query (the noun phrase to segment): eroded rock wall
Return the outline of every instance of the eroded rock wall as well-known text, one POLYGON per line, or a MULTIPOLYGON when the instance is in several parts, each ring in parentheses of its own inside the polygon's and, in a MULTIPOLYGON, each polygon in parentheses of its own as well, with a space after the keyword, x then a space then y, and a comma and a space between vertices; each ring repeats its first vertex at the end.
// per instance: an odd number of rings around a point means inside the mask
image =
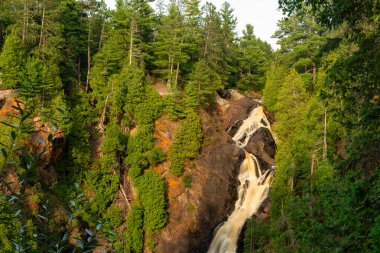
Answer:
MULTIPOLYGON (((194 164, 187 164, 185 174, 192 175, 192 188, 183 187, 181 178, 177 179, 173 178, 167 173, 169 164, 161 165, 160 172, 168 179, 169 203, 169 220, 167 225, 156 237, 156 251, 162 253, 171 252, 175 253, 200 252, 206 252, 212 239, 214 229, 232 213, 237 196, 237 190, 238 182, 237 177, 241 163, 244 158, 244 152, 232 141, 231 137, 237 130, 240 122, 247 118, 251 111, 256 107, 260 105, 260 101, 245 97, 235 91, 223 91, 217 99, 217 104, 214 109, 200 112, 203 132, 203 142, 201 154, 194 164)), ((261 128, 252 136, 247 145, 251 152, 258 158, 261 165, 264 170, 274 165, 275 142, 266 129, 261 128)), ((169 145, 174 135, 169 131, 173 128, 166 119, 156 124, 160 127, 160 136, 173 136, 164 141, 169 145), (169 124, 166 134, 162 123, 169 124)))

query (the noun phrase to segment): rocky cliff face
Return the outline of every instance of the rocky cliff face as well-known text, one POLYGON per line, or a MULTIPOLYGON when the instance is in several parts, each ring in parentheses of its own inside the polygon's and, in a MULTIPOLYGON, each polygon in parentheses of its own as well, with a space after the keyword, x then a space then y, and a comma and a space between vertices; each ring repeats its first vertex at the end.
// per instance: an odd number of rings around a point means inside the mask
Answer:
MULTIPOLYGON (((235 145, 231 138, 239 127, 243 120, 247 118, 252 109, 258 106, 260 102, 243 96, 235 91, 222 91, 217 98, 216 108, 210 112, 201 111, 202 125, 204 138, 201 154, 196 162, 187 166, 185 174, 192 174, 192 188, 183 188, 180 178, 174 185, 169 178, 169 222, 156 238, 156 246, 157 252, 171 252, 176 253, 195 252, 206 252, 212 239, 214 229, 227 218, 232 211, 237 197, 237 190, 238 183, 237 176, 241 163, 244 158, 244 153, 239 147, 235 145), (174 187, 176 194, 172 194, 174 187)), ((274 141, 267 129, 261 128, 249 140, 247 147, 258 159, 263 169, 268 168, 274 165, 274 157, 276 146, 274 141)), ((175 136, 170 133, 164 133, 166 128, 161 128, 161 135, 170 136, 175 136)), ((168 173, 163 172, 163 174, 169 177, 168 173)), ((165 172, 168 168, 161 168, 165 172)), ((168 143, 173 139, 168 138, 168 143)))
MULTIPOLYGON (((35 157, 39 157, 39 155, 43 154, 39 163, 37 176, 39 181, 45 185, 50 186, 57 181, 56 167, 58 162, 62 159, 65 146, 65 140, 64 135, 61 130, 49 122, 45 122, 39 117, 34 117, 33 120, 27 120, 26 123, 30 128, 30 130, 34 129, 34 131, 30 131, 29 135, 24 137, 23 142, 23 146, 28 148, 28 152, 35 157)), ((23 110, 25 109, 23 104, 18 105, 18 101, 22 101, 22 99, 18 97, 16 90, 7 90, 3 91, 0 91, 0 121, 6 121, 15 116, 19 116, 20 112, 15 108, 19 106, 23 110)))

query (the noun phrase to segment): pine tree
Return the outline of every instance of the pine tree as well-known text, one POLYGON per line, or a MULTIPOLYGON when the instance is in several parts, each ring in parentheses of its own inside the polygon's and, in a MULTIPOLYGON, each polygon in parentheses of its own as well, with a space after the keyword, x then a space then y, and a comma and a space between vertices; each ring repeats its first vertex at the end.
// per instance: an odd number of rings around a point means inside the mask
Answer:
POLYGON ((220 67, 222 63, 222 45, 223 47, 222 40, 223 42, 222 35, 222 31, 221 27, 222 21, 216 7, 212 3, 207 2, 203 8, 205 15, 202 26, 201 56, 203 60, 207 62, 210 67, 215 71, 219 71, 217 72, 220 73, 220 67))
POLYGON ((131 64, 136 60, 141 63, 145 60, 146 56, 144 51, 147 50, 145 45, 151 43, 153 39, 154 20, 155 18, 153 8, 148 4, 154 1, 152 0, 130 0, 126 2, 126 6, 129 13, 129 28, 128 32, 129 48, 129 64, 131 64))
MULTIPOLYGON (((286 196, 288 196, 295 190, 297 175, 304 170, 297 162, 297 157, 305 155, 298 151, 296 147, 297 143, 302 143, 302 141, 296 139, 302 136, 302 131, 303 127, 302 120, 305 114, 308 98, 303 86, 303 82, 300 76, 294 69, 290 71, 278 93, 278 102, 275 106, 277 111, 276 116, 276 122, 273 127, 274 130, 278 137, 278 149, 276 153, 276 179, 273 184, 273 192, 272 196, 275 210, 275 215, 277 218, 284 202, 288 203, 289 201, 282 199, 286 196)), ((305 159, 310 159, 308 155, 305 159)))
POLYGON ((208 106, 213 103, 214 96, 214 92, 219 89, 223 89, 220 76, 216 73, 209 67, 205 61, 201 60, 195 64, 193 72, 190 75, 190 81, 186 84, 185 89, 187 96, 187 103, 189 107, 195 108, 201 106, 208 106))
POLYGON ((301 125, 300 126, 299 118, 303 116, 305 110, 306 102, 308 101, 308 97, 303 86, 303 82, 299 74, 293 69, 285 79, 283 84, 280 89, 277 96, 277 100, 278 102, 275 107, 278 112, 276 116, 283 124, 276 126, 277 132, 282 140, 284 140, 293 133, 295 129, 299 129, 301 125))
POLYGON ((34 57, 29 57, 26 64, 25 68, 25 72, 21 88, 21 95, 27 100, 31 101, 35 101, 42 93, 42 85, 43 79, 42 75, 43 69, 40 62, 38 58, 34 57))
POLYGON ((157 41, 154 43, 156 59, 154 63, 158 68, 153 72, 164 79, 169 87, 171 86, 175 88, 178 84, 181 64, 185 63, 189 60, 189 56, 184 52, 185 46, 185 36, 184 17, 178 5, 172 0, 168 8, 168 15, 161 19, 162 25, 158 28, 157 41))
POLYGON ((60 73, 64 90, 66 95, 74 95, 82 86, 83 76, 85 77, 87 62, 87 36, 85 19, 83 17, 85 16, 84 11, 78 2, 74 0, 64 0, 60 2, 60 7, 61 11, 59 20, 63 25, 62 36, 64 39, 61 52, 61 58, 59 59, 60 73))
POLYGON ((222 31, 222 60, 220 68, 218 72, 221 76, 224 86, 230 85, 234 85, 236 81, 235 75, 237 71, 237 56, 236 33, 237 19, 234 15, 233 10, 228 2, 224 2, 220 11, 221 21, 222 21, 221 25, 222 31))
POLYGON ((186 49, 187 53, 190 57, 190 62, 195 62, 199 59, 200 55, 201 28, 202 17, 202 13, 199 5, 201 0, 185 0, 185 20, 184 20, 186 32, 185 33, 185 39, 184 39, 187 44, 187 48, 186 49))
POLYGON ((283 84, 285 78, 287 74, 287 71, 285 67, 281 65, 278 66, 276 63, 272 63, 267 72, 267 78, 263 92, 263 99, 264 105, 268 110, 272 112, 276 112, 276 105, 279 101, 278 98, 278 94, 283 84))
POLYGON ((253 32, 253 26, 248 24, 243 32, 243 36, 240 40, 239 49, 240 53, 239 62, 239 68, 240 72, 239 75, 239 79, 237 85, 240 89, 252 89, 259 90, 263 88, 265 83, 265 73, 267 69, 267 63, 269 59, 270 55, 263 49, 259 39, 256 38, 253 32))
POLYGON ((90 72, 89 81, 90 85, 93 90, 91 97, 95 100, 96 98, 96 104, 99 110, 99 111, 103 110, 105 101, 110 94, 115 91, 115 83, 110 78, 114 75, 118 74, 121 70, 124 62, 127 55, 127 48, 122 46, 125 39, 120 33, 116 32, 110 35, 109 37, 104 43, 101 49, 93 58, 93 65, 90 72))
POLYGON ((17 30, 13 29, 11 33, 7 36, 2 50, 0 56, 0 86, 3 88, 17 88, 21 85, 23 76, 23 70, 25 63, 26 50, 25 49, 20 38, 19 38, 17 34, 17 30))
POLYGON ((281 45, 281 51, 282 53, 279 59, 282 63, 290 67, 294 68, 300 73, 311 76, 311 82, 307 85, 309 91, 314 91, 314 86, 316 82, 316 78, 321 56, 320 51, 321 47, 326 43, 326 39, 323 35, 326 29, 323 28, 317 24, 314 17, 305 10, 305 14, 301 16, 293 15, 290 17, 279 22, 279 30, 275 33, 274 37, 278 38, 278 44, 281 45))

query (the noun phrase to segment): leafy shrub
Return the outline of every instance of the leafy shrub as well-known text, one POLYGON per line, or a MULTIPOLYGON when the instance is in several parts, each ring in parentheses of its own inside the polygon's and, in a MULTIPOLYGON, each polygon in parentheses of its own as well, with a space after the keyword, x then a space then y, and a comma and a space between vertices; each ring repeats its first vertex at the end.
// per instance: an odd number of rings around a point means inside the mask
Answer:
POLYGON ((159 148, 156 147, 146 153, 146 156, 148 160, 150 165, 154 166, 159 163, 165 161, 166 157, 164 152, 159 148))
POLYGON ((136 179, 136 185, 138 192, 138 198, 143 207, 144 213, 144 228, 149 231, 154 231, 161 228, 165 225, 167 220, 165 191, 166 189, 165 181, 155 172, 153 170, 149 170, 140 177, 136 179))
POLYGON ((163 105, 163 103, 158 92, 150 85, 145 88, 146 92, 144 98, 142 102, 136 105, 135 109, 135 113, 134 115, 138 124, 141 125, 152 124, 160 115, 162 111, 163 105))
POLYGON ((164 100, 164 113, 168 115, 168 117, 172 120, 178 120, 186 118, 186 107, 184 104, 184 100, 180 93, 176 90, 173 95, 168 95, 164 100))
POLYGON ((192 176, 193 175, 188 174, 186 175, 184 175, 183 180, 182 178, 183 183, 186 188, 191 188, 192 176))
POLYGON ((130 253, 131 252, 137 253, 142 252, 144 242, 143 221, 144 221, 143 216, 143 208, 142 208, 137 204, 132 204, 129 212, 127 218, 126 223, 127 227, 126 234, 126 241, 127 247, 130 253))
POLYGON ((188 114, 186 119, 182 121, 174 140, 169 154, 169 159, 171 163, 171 167, 170 168, 173 175, 178 176, 182 174, 184 166, 183 162, 185 159, 189 159, 196 158, 201 147, 202 135, 200 120, 199 116, 193 110, 188 114))
POLYGON ((123 222, 122 209, 114 205, 111 205, 107 210, 105 215, 104 218, 108 220, 109 220, 109 224, 113 230, 119 227, 123 222))

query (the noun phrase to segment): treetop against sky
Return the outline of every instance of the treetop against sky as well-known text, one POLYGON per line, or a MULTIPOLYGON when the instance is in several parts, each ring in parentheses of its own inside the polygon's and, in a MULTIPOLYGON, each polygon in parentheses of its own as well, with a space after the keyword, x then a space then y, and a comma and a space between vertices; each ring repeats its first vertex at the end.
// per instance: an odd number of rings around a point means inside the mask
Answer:
MULTIPOLYGON (((235 11, 234 13, 238 20, 238 29, 240 33, 244 29, 246 24, 253 24, 255 31, 255 35, 256 35, 263 40, 267 41, 274 48, 276 49, 280 47, 276 44, 277 39, 271 37, 277 29, 277 23, 282 17, 281 11, 278 10, 278 0, 234 0, 229 2, 235 11)), ((225 0, 208 0, 219 8, 225 0)), ((111 9, 115 7, 115 0, 105 0, 111 9)), ((203 0, 202 3, 207 2, 203 0)))

